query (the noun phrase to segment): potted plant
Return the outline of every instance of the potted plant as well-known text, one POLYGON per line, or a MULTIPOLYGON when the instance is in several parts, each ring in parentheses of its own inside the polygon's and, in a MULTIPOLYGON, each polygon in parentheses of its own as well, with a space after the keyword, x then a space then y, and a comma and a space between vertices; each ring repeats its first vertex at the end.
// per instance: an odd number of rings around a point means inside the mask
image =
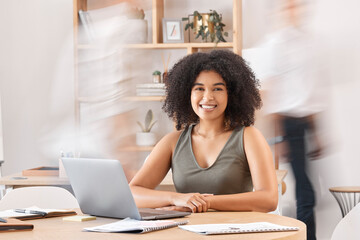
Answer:
POLYGON ((224 27, 226 26, 222 21, 222 15, 218 13, 214 10, 208 10, 211 12, 202 14, 196 11, 192 14, 193 18, 191 22, 189 17, 182 18, 183 21, 189 21, 185 26, 185 30, 188 30, 190 28, 194 30, 194 34, 196 34, 195 39, 199 38, 200 36, 203 41, 207 42, 209 37, 210 37, 211 42, 226 42, 224 36, 228 37, 228 32, 224 32, 224 27))
POLYGON ((161 83, 161 72, 157 70, 152 73, 153 77, 153 82, 156 83, 161 83))
POLYGON ((141 132, 137 132, 136 135, 136 144, 140 146, 151 146, 155 145, 156 141, 156 136, 154 133, 150 132, 156 121, 154 121, 154 117, 153 113, 151 109, 149 109, 146 114, 144 124, 138 121, 137 122, 141 129, 141 132))

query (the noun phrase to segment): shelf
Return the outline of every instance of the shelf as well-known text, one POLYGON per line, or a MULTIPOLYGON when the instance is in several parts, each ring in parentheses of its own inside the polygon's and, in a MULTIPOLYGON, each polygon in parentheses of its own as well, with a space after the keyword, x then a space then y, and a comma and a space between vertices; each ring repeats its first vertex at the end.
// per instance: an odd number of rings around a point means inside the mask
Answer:
POLYGON ((130 101, 163 101, 165 100, 165 96, 133 96, 131 97, 127 97, 123 100, 130 101))
POLYGON ((123 45, 127 48, 142 49, 174 49, 197 48, 232 48, 234 43, 230 42, 222 42, 217 44, 215 43, 166 43, 160 44, 162 43, 154 44, 131 44, 123 45))
MULTIPOLYGON (((196 49, 203 48, 201 49, 212 48, 232 48, 234 44, 231 42, 222 42, 217 44, 215 43, 160 43, 154 44, 150 43, 144 44, 132 44, 120 45, 125 48, 134 49, 190 49, 196 49)), ((96 45, 88 44, 80 44, 79 46, 78 44, 78 49, 97 49, 96 45)))

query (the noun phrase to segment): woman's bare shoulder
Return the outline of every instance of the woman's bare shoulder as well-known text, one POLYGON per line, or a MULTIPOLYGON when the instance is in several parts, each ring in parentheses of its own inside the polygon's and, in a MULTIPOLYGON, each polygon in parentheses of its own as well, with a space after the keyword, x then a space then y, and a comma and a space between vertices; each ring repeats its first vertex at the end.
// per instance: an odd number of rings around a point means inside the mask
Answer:
POLYGON ((263 137, 262 133, 256 128, 252 126, 249 126, 244 128, 244 137, 248 137, 252 138, 263 137))
POLYGON ((175 130, 175 131, 169 133, 164 136, 167 137, 170 139, 175 139, 177 140, 182 132, 183 132, 182 130, 178 131, 175 130))
POLYGON ((166 143, 166 144, 171 146, 174 147, 175 147, 176 144, 182 132, 183 131, 175 131, 171 132, 167 134, 162 138, 160 142, 162 143, 166 143))

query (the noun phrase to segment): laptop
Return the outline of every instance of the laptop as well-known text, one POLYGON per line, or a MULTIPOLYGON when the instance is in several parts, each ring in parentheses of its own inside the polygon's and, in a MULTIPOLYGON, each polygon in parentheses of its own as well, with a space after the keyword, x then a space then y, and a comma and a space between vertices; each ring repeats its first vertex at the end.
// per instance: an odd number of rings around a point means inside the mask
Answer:
POLYGON ((71 185, 74 191, 75 196, 83 213, 102 217, 121 218, 130 218, 140 220, 150 220, 183 217, 192 214, 189 212, 171 211, 146 208, 142 209, 138 209, 136 205, 125 175, 120 161, 109 159, 70 158, 61 158, 71 185))

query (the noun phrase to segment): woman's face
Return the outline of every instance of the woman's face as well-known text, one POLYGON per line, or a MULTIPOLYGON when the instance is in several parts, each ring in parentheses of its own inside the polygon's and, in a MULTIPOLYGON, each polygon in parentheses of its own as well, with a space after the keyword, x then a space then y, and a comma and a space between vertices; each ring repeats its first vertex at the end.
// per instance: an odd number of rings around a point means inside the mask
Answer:
POLYGON ((214 71, 202 71, 198 76, 195 81, 191 91, 191 101, 192 107, 194 111, 200 119, 205 120, 213 120, 225 117, 225 110, 227 106, 228 99, 228 95, 225 81, 223 79, 219 74, 214 71))

